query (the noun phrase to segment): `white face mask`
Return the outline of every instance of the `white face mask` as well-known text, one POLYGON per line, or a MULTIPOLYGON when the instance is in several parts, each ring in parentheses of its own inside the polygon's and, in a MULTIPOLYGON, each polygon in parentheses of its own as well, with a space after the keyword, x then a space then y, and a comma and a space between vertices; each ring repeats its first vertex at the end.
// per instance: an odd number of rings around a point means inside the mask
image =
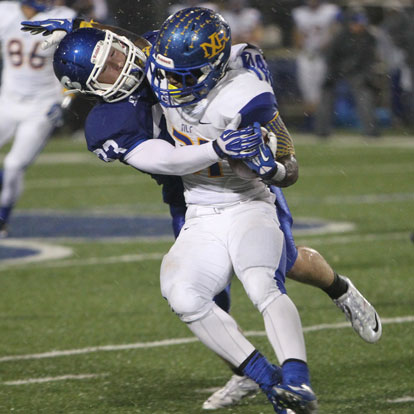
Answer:
POLYGON ((95 65, 87 81, 87 87, 91 94, 99 96, 107 102, 115 102, 126 98, 136 90, 145 78, 145 68, 146 56, 142 50, 138 48, 128 39, 122 36, 119 36, 109 31, 105 31, 106 33, 105 39, 97 43, 91 58, 91 62, 95 65), (100 83, 98 80, 112 47, 125 55, 125 63, 119 76, 113 84, 100 83))

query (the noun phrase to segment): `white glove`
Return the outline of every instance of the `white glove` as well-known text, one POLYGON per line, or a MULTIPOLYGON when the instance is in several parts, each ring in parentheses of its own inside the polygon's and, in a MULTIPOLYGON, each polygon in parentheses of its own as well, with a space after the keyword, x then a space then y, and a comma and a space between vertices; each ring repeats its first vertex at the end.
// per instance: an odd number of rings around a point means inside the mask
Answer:
POLYGON ((63 30, 56 30, 52 32, 52 34, 47 37, 41 44, 41 49, 45 50, 55 45, 59 44, 62 39, 66 36, 67 32, 63 30))

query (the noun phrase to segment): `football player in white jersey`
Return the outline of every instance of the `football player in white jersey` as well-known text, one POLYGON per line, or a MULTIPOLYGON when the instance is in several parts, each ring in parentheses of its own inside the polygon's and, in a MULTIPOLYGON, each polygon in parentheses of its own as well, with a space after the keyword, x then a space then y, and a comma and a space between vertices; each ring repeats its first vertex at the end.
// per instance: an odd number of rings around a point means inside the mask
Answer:
POLYGON ((14 137, 13 145, 4 160, 0 183, 1 187, 0 208, 0 237, 7 237, 7 224, 12 210, 21 194, 23 187, 23 179, 25 170, 36 158, 44 146, 53 131, 60 116, 60 104, 62 100, 62 88, 53 73, 52 60, 54 49, 41 50, 41 39, 20 31, 20 22, 23 20, 57 18, 71 18, 75 17, 75 12, 69 8, 62 6, 54 6, 54 1, 30 0, 0 2, 0 37, 3 66, 1 82, 0 103, 0 148, 14 137))
MULTIPOLYGON (((296 181, 297 173, 274 161, 270 148, 264 145, 257 161, 248 162, 248 166, 256 172, 255 176, 238 176, 226 160, 196 174, 182 176, 187 207, 185 224, 175 243, 164 258, 161 267, 161 291, 176 314, 205 345, 233 366, 255 381, 266 394, 277 413, 285 413, 286 407, 298 413, 317 413, 316 397, 311 388, 305 347, 300 318, 295 306, 286 293, 284 282, 286 266, 285 241, 274 206, 275 198, 264 182, 282 185, 292 184, 296 181), (248 296, 263 316, 268 338, 282 367, 274 367, 240 331, 235 320, 214 302, 213 298, 230 283, 233 272, 241 282, 248 296)), ((262 81, 252 72, 244 68, 228 70, 231 46, 231 35, 229 25, 220 15, 204 8, 188 8, 177 12, 163 23, 150 54, 149 63, 149 76, 152 87, 164 110, 168 132, 178 146, 200 145, 218 137, 228 128, 237 129, 257 122, 271 130, 280 128, 280 118, 271 83, 262 81)))
POLYGON ((334 29, 336 25, 340 9, 337 5, 326 3, 322 0, 305 0, 305 4, 292 10, 292 15, 294 23, 294 39, 298 52, 296 61, 297 69, 298 86, 302 96, 304 107, 304 113, 306 122, 305 126, 309 131, 313 130, 314 118, 321 96, 322 86, 326 72, 326 64, 324 58, 324 50, 332 38, 334 29))

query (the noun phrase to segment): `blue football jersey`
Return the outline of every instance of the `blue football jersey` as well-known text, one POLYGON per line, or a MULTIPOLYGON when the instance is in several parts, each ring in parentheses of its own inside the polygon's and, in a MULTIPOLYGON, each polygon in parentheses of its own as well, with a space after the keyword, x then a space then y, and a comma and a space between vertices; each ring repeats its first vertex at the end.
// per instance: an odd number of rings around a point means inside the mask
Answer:
POLYGON ((127 98, 121 101, 113 103, 101 102, 97 103, 90 112, 85 123, 85 134, 88 150, 92 151, 102 160, 108 162, 116 160, 122 161, 126 154, 141 143, 147 140, 160 135, 160 126, 162 126, 162 116, 161 109, 158 107, 156 99, 146 81, 132 94, 127 98))

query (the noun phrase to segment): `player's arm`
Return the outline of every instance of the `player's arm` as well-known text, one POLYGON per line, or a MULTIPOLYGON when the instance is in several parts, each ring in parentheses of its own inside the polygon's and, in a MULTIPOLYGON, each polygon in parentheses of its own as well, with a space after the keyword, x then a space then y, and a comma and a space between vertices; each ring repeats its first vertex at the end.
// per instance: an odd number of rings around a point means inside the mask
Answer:
POLYGON ((254 123, 253 125, 235 130, 226 130, 214 141, 199 145, 181 146, 177 147, 161 139, 151 139, 142 141, 124 156, 123 161, 136 168, 143 171, 154 174, 175 175, 185 175, 196 172, 208 167, 221 160, 228 157, 235 159, 246 159, 256 156, 259 152, 259 148, 263 143, 263 138, 261 129, 259 123, 254 123))
POLYGON ((124 162, 142 171, 154 174, 173 175, 187 175, 208 167, 221 159, 214 150, 212 143, 196 146, 189 146, 175 147, 166 141, 158 139, 149 139, 142 142, 127 154, 123 159, 124 162))
POLYGON ((297 181, 299 174, 299 168, 297 160, 295 156, 295 151, 293 141, 290 134, 285 125, 281 117, 279 112, 277 112, 274 118, 264 126, 269 132, 274 134, 276 141, 274 156, 276 163, 280 165, 279 170, 284 170, 284 175, 279 172, 279 176, 276 175, 270 179, 268 184, 282 187, 286 187, 292 185, 297 181))
POLYGON ((252 126, 232 131, 226 131, 216 140, 200 145, 181 146, 177 147, 162 139, 151 139, 152 130, 134 123, 128 132, 117 113, 121 116, 122 107, 105 105, 100 108, 113 109, 111 120, 120 120, 121 129, 113 122, 106 128, 101 124, 103 119, 99 115, 104 112, 94 108, 89 115, 85 127, 85 133, 88 149, 96 154, 101 159, 106 162, 119 160, 142 171, 153 174, 176 175, 187 175, 208 167, 226 157, 238 159, 255 156, 258 152, 258 148, 263 142, 262 133, 259 126, 252 126))
POLYGON ((259 154, 251 159, 242 161, 267 184, 283 187, 290 186, 296 182, 298 178, 298 164, 295 155, 293 143, 289 133, 280 116, 274 94, 271 92, 265 92, 252 99, 240 112, 241 120, 240 125, 250 124, 254 120, 260 123, 269 133, 269 138, 272 136, 274 141, 273 150, 271 150, 271 143, 262 146, 259 154))
POLYGON ((38 21, 21 21, 22 28, 20 30, 29 32, 33 35, 41 34, 47 37, 41 45, 43 49, 46 49, 57 44, 69 33, 80 28, 95 28, 101 30, 108 30, 121 36, 125 36, 142 49, 150 44, 140 36, 132 32, 115 26, 102 24, 92 20, 85 20, 81 18, 75 18, 73 19, 49 19, 38 21))

